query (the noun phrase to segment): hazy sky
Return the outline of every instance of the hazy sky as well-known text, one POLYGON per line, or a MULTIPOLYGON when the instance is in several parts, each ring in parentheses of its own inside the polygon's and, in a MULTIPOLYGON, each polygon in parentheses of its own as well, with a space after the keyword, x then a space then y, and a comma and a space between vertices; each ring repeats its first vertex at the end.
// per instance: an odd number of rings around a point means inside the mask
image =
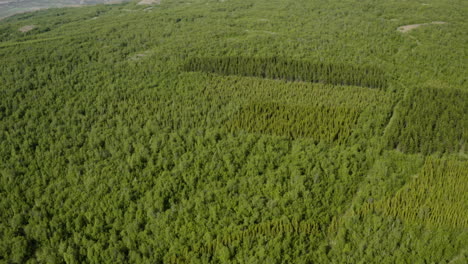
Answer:
POLYGON ((0 0, 0 18, 12 15, 18 13, 53 7, 73 6, 85 4, 109 3, 117 2, 132 1, 130 0, 72 0, 0 0))

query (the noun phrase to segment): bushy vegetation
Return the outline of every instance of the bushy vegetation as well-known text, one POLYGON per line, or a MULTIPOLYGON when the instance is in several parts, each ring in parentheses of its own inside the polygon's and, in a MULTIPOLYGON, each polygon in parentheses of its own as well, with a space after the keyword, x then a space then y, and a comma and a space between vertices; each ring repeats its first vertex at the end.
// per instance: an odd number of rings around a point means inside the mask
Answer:
POLYGON ((408 93, 397 108, 395 112, 395 120, 391 124, 387 132, 388 141, 390 146, 405 152, 429 154, 436 152, 443 152, 456 153, 464 150, 468 140, 468 119, 466 114, 468 113, 468 92, 456 89, 424 88, 417 88, 415 89, 409 89, 408 93))
POLYGON ((393 198, 383 202, 377 206, 379 210, 383 210, 388 214, 399 217, 401 219, 411 222, 420 222, 439 227, 447 227, 464 229, 468 227, 468 212, 465 207, 468 199, 468 188, 466 180, 468 176, 468 163, 451 160, 438 160, 428 159, 425 163, 420 173, 403 188, 398 191, 393 198))
POLYGON ((212 73, 217 73, 227 75, 256 76, 264 78, 281 79, 293 81, 319 82, 340 85, 354 85, 375 88, 385 88, 387 85, 387 78, 382 70, 374 67, 359 67, 351 65, 337 64, 316 63, 309 61, 293 61, 274 57, 270 58, 234 57, 224 57, 220 58, 191 58, 184 66, 185 71, 202 71, 212 73))
POLYGON ((286 136, 291 138, 306 137, 314 138, 317 143, 321 141, 326 142, 345 142, 346 138, 350 136, 353 128, 356 124, 360 113, 356 109, 318 107, 302 106, 294 105, 296 106, 283 105, 276 103, 263 103, 253 103, 242 108, 239 111, 228 123, 228 128, 232 131, 239 129, 244 129, 250 132, 257 132, 269 134, 286 136))
POLYGON ((466 180, 467 83, 466 2, 438 0, 423 5, 412 1, 205 1, 165 1, 155 6, 125 4, 48 10, 6 18, 0 24, 0 263, 466 263, 468 251, 466 180), (401 25, 445 20, 447 24, 425 26, 404 34, 395 30, 401 25), (37 26, 25 34, 17 30, 26 25, 37 26))

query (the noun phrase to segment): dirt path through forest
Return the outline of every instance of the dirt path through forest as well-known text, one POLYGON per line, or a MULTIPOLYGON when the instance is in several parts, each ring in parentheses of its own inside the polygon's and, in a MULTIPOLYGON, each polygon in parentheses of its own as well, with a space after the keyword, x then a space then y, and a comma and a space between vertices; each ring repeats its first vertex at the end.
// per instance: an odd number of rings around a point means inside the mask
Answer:
POLYGON ((405 33, 422 26, 432 25, 436 25, 447 24, 447 22, 439 21, 434 21, 430 23, 417 24, 407 25, 406 25, 398 27, 397 30, 403 33, 405 33))

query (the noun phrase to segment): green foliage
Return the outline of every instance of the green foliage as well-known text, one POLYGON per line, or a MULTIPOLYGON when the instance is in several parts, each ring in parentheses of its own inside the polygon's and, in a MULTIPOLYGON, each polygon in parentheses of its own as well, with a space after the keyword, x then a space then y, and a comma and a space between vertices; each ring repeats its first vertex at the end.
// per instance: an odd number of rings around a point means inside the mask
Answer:
POLYGON ((466 9, 463 1, 436 0, 426 5, 412 1, 240 1, 165 1, 151 7, 132 3, 46 10, 9 17, 0 23, 0 263, 425 263, 465 263, 468 241, 465 218, 466 138, 466 60, 466 9), (428 25, 403 34, 395 29, 400 25, 446 20, 446 25, 428 25), (27 25, 37 26, 24 34, 18 30, 27 25), (437 152, 429 159, 424 155, 437 152))
POLYGON ((228 130, 233 131, 241 129, 251 132, 263 133, 275 135, 281 135, 291 138, 308 137, 312 138, 317 142, 330 142, 344 143, 351 134, 359 118, 359 110, 350 108, 339 108, 341 107, 330 108, 325 106, 317 107, 294 105, 284 105, 276 103, 260 102, 262 103, 253 103, 241 108, 227 124, 228 130))
POLYGON ((174 256, 174 258, 181 258, 190 259, 189 254, 198 254, 210 256, 215 255, 219 257, 221 262, 227 262, 230 258, 232 250, 239 251, 238 247, 245 247, 261 237, 267 237, 271 239, 276 237, 297 236, 301 236, 302 238, 311 237, 321 237, 319 226, 312 222, 300 221, 296 219, 291 220, 285 219, 263 222, 263 223, 251 225, 243 230, 235 231, 223 234, 214 239, 208 238, 201 242, 191 245, 190 249, 181 250, 185 256, 174 256))
POLYGON ((376 206, 376 210, 381 210, 388 214, 410 222, 424 223, 432 226, 439 227, 458 228, 462 229, 468 227, 468 212, 466 209, 468 205, 468 162, 464 162, 453 160, 444 160, 428 158, 420 172, 403 188, 398 191, 393 198, 386 200, 376 206))
POLYGON ((184 65, 183 69, 187 71, 201 71, 211 73, 217 73, 227 75, 254 76, 265 78, 278 79, 282 79, 290 81, 298 81, 327 83, 337 85, 352 85, 376 88, 383 88, 387 87, 387 78, 382 70, 374 67, 347 65, 336 63, 332 64, 320 63, 308 61, 293 61, 274 57, 270 58, 234 57, 223 57, 221 58, 192 58, 184 65))
POLYGON ((468 141, 468 119, 466 115, 468 112, 468 93, 464 91, 456 89, 446 89, 418 88, 416 89, 410 89, 395 112, 395 121, 393 121, 386 132, 389 146, 396 148, 404 152, 429 154, 436 152, 446 152, 451 153, 464 152, 465 146, 468 141))
POLYGON ((416 263, 432 261, 438 263, 462 261, 467 248, 468 234, 465 227, 466 212, 463 208, 467 206, 466 191, 466 161, 461 161, 453 157, 443 159, 432 157, 426 158, 420 155, 406 155, 395 151, 384 153, 383 157, 374 164, 347 212, 331 222, 329 230, 329 258, 342 262, 351 259, 367 262, 381 261, 386 263, 407 261, 416 263), (348 253, 343 255, 343 248, 348 248, 348 253))

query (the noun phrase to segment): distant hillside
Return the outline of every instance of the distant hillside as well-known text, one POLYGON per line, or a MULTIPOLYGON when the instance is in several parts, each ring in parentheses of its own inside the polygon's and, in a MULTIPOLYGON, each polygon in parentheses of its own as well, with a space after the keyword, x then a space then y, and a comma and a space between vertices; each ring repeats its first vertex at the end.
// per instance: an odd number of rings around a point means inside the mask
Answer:
POLYGON ((0 19, 14 14, 27 12, 34 11, 47 8, 56 7, 72 7, 86 5, 98 4, 105 3, 105 4, 127 2, 131 0, 2 0, 0 3, 0 19))

